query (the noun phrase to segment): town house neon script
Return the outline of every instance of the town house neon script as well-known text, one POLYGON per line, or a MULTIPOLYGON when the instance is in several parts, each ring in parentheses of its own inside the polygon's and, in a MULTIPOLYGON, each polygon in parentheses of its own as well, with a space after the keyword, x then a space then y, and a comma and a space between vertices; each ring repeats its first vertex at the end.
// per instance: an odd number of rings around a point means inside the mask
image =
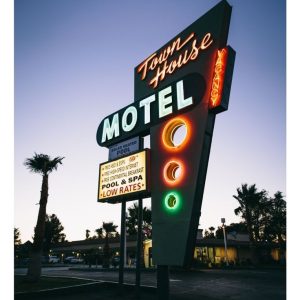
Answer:
POLYGON ((210 33, 205 34, 197 46, 197 39, 193 31, 182 43, 181 41, 181 37, 179 37, 158 54, 156 52, 148 57, 144 62, 140 64, 137 70, 138 73, 141 73, 141 80, 145 80, 149 71, 156 71, 154 77, 149 81, 149 85, 155 88, 158 86, 159 82, 163 80, 167 74, 172 74, 175 70, 180 68, 189 62, 197 59, 199 55, 201 50, 207 49, 213 42, 213 40, 210 33), (183 52, 176 58, 170 61, 167 59, 174 55, 186 45, 190 44, 190 47, 183 52))

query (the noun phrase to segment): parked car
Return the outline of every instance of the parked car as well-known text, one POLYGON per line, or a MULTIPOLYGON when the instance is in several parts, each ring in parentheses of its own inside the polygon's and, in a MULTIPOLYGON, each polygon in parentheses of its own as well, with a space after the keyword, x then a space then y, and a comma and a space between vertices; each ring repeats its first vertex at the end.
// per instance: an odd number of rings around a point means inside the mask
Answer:
POLYGON ((76 258, 73 256, 69 256, 64 259, 64 263, 71 263, 71 260, 76 258))
POLYGON ((66 257, 64 261, 64 263, 75 264, 79 264, 84 262, 84 260, 83 259, 72 256, 68 256, 70 257, 66 257))
POLYGON ((118 256, 116 256, 112 258, 112 263, 113 267, 117 267, 120 263, 120 257, 118 256))
POLYGON ((75 264, 79 264, 84 262, 84 260, 80 258, 74 258, 70 260, 70 263, 75 264))
POLYGON ((59 257, 55 256, 49 256, 49 258, 48 262, 51 263, 58 263, 60 261, 59 257))

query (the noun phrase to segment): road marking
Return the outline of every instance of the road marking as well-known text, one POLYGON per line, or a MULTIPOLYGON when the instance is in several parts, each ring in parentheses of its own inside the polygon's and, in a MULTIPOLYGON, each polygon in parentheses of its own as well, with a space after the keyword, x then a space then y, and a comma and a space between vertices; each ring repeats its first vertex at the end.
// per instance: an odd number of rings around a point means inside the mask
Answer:
POLYGON ((42 277, 58 278, 63 278, 78 279, 90 281, 97 282, 103 282, 103 280, 89 279, 81 277, 70 276, 66 275, 42 275, 42 277))
POLYGON ((178 282, 183 280, 175 279, 170 279, 170 283, 171 281, 174 282, 178 282))

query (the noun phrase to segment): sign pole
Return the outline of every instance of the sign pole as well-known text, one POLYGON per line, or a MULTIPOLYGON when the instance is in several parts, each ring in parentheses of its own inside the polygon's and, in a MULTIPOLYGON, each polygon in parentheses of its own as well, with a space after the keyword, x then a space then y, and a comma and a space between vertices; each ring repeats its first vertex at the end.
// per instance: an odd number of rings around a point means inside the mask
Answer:
POLYGON ((165 265, 157 265, 157 284, 158 300, 169 300, 169 266, 165 265))
POLYGON ((143 199, 141 198, 139 198, 138 211, 138 224, 137 243, 137 250, 136 269, 136 287, 139 292, 140 287, 141 275, 141 264, 142 236, 142 232, 143 212, 143 199))
MULTIPOLYGON (((137 245, 136 264, 136 285, 137 293, 138 295, 140 290, 141 274, 141 260, 142 240, 142 233, 143 213, 143 198, 140 197, 138 201, 138 224, 137 241, 137 245)), ((142 150, 144 146, 144 142, 143 138, 140 138, 140 142, 139 144, 140 150, 142 150)))
POLYGON ((119 274, 119 285, 122 286, 124 281, 124 259, 125 247, 126 229, 126 201, 124 200, 122 201, 121 212, 121 224, 120 243, 120 255, 119 274))

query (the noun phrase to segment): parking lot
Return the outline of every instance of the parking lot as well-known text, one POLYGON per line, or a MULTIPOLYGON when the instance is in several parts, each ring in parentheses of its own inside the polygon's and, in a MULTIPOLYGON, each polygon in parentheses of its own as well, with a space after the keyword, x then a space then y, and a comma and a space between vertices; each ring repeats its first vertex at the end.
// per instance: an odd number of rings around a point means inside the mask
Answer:
MULTIPOLYGON (((170 272, 170 289, 171 299, 176 299, 180 300, 187 299, 209 299, 256 300, 270 299, 276 300, 286 299, 286 275, 284 270, 232 270, 210 269, 189 272, 180 271, 174 272, 170 272)), ((80 268, 57 267, 43 268, 42 274, 49 276, 63 276, 81 278, 114 282, 118 281, 118 271, 102 271, 94 268, 90 272, 87 267, 80 268)), ((141 276, 141 281, 142 285, 156 287, 156 272, 143 272, 141 276)), ((124 282, 134 284, 135 280, 135 274, 133 270, 131 271, 126 271, 124 277, 124 282)), ((100 290, 88 294, 89 299, 109 299, 100 290)), ((61 299, 68 300, 69 299, 83 299, 84 295, 64 295, 61 299)), ((27 269, 16 269, 14 274, 25 274, 27 269)), ((119 299, 114 294, 114 300, 125 299, 121 295, 119 299)), ((145 299, 150 299, 154 296, 145 295, 145 299)), ((57 295, 55 299, 60 299, 57 295)))

